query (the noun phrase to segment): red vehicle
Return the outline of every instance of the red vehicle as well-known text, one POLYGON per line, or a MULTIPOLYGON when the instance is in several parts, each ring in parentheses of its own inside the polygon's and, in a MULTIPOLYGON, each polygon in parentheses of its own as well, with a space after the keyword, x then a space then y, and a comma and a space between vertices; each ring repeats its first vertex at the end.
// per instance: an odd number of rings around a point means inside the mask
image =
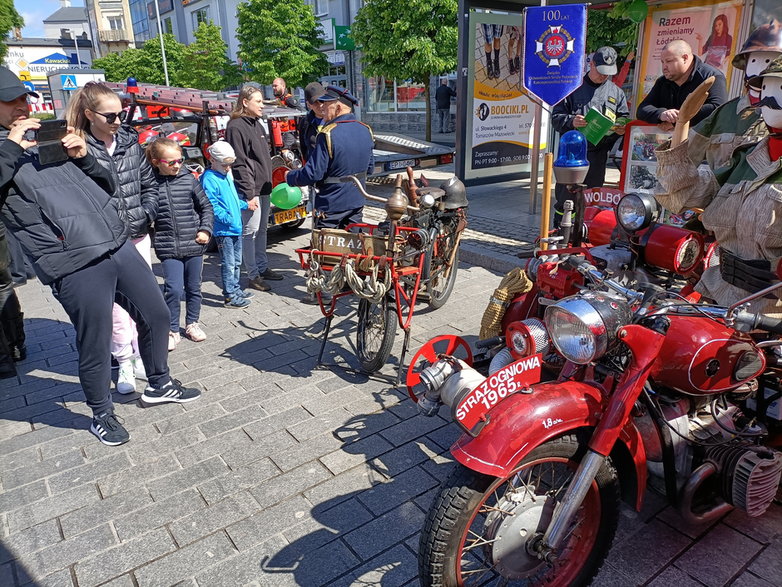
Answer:
POLYGON ((441 487, 428 514, 418 550, 421 585, 586 585, 595 577, 611 545, 616 528, 621 498, 640 510, 646 487, 658 488, 689 524, 713 521, 735 507, 752 516, 762 516, 775 497, 782 474, 782 454, 774 448, 781 425, 779 379, 782 373, 777 351, 782 342, 764 333, 782 333, 782 321, 747 311, 747 304, 782 287, 775 284, 727 308, 689 302, 650 284, 633 290, 609 278, 581 257, 570 257, 566 264, 582 276, 589 288, 547 306, 538 353, 516 360, 486 378, 454 356, 440 355, 420 372, 419 409, 433 416, 444 403, 464 432, 450 450, 458 465, 441 487), (551 346, 566 360, 557 381, 538 383, 542 356, 551 346))

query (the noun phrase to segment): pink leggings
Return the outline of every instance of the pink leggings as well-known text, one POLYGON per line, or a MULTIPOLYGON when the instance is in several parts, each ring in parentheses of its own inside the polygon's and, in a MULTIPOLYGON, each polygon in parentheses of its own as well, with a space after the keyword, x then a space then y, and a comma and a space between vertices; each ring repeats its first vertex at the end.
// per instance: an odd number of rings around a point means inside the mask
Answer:
MULTIPOLYGON (((127 312, 115 303, 113 307, 112 317, 113 321, 113 329, 111 345, 111 352, 114 358, 119 362, 130 360, 134 356, 138 356, 138 337, 135 323, 127 312)), ((130 239, 134 246, 151 268, 151 239, 148 234, 140 238, 130 239)))

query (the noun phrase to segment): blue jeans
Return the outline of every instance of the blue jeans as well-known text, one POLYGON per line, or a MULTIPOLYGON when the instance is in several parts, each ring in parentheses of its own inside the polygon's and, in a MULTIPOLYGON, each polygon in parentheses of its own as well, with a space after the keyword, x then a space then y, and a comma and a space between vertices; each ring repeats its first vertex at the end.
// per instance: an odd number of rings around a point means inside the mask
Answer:
POLYGON ((220 256, 221 266, 221 274, 223 285, 223 294, 225 298, 233 299, 240 290, 240 274, 242 259, 242 236, 236 236, 219 236, 215 237, 220 256))
POLYGON ((202 298, 201 287, 203 260, 203 256, 191 256, 193 257, 163 259, 162 264, 164 279, 163 293, 171 315, 170 326, 170 331, 178 333, 180 329, 180 306, 181 300, 184 296, 186 303, 186 325, 199 321, 202 298))
POLYGON ((244 266, 250 280, 254 279, 268 269, 268 260, 266 251, 267 243, 267 232, 270 208, 270 195, 259 195, 260 206, 254 211, 242 210, 243 236, 242 250, 244 266))

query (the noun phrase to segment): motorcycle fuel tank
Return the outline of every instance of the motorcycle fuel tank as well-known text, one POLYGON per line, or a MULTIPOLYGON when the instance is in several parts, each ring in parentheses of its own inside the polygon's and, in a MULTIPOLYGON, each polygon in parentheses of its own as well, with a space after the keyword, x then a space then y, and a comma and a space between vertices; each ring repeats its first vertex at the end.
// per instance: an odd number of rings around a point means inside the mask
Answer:
POLYGON ((691 395, 708 395, 732 390, 761 373, 765 367, 765 356, 754 345, 748 336, 707 318, 688 316, 670 316, 671 321, 662 350, 652 366, 649 378, 656 383, 691 395))

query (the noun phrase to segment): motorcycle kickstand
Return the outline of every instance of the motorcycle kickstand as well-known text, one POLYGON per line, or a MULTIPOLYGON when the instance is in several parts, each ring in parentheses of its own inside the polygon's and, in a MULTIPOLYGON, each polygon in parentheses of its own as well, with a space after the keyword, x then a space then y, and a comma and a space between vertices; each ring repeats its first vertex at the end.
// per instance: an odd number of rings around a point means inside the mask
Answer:
POLYGON ((322 358, 325 348, 330 331, 331 324, 333 316, 330 316, 326 318, 325 326, 323 332, 323 337, 320 348, 317 360, 317 366, 322 366, 322 358))
POLYGON ((403 344, 402 351, 400 356, 399 367, 397 374, 395 386, 398 388, 401 382, 402 371, 405 365, 405 359, 409 346, 410 333, 411 329, 409 327, 406 329, 404 329, 405 334, 403 344))

